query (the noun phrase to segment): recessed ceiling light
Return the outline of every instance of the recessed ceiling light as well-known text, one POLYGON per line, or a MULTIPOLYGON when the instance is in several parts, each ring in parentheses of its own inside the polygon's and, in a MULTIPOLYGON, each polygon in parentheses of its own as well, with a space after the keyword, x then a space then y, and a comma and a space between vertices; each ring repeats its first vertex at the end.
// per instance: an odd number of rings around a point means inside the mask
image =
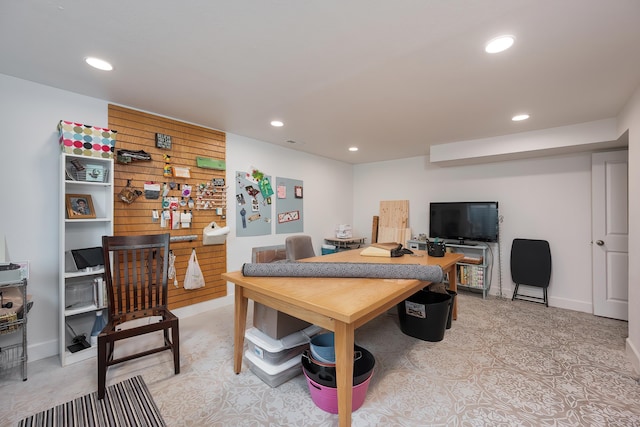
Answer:
POLYGON ((512 117, 512 121, 522 121, 527 119, 530 117, 529 114, 520 114, 512 117))
POLYGON ((270 124, 274 127, 281 127, 285 124, 281 121, 277 120, 272 120, 270 124))
POLYGON ((85 57, 85 62, 89 65, 95 68, 105 71, 109 71, 113 70, 113 66, 108 62, 98 58, 92 57, 87 57, 86 59, 85 57))
POLYGON ((496 53, 501 52, 511 47, 514 43, 516 37, 509 35, 504 35, 491 39, 485 46, 485 51, 488 53, 496 53))
POLYGON ((348 150, 352 152, 354 152, 358 151, 358 147, 352 146, 351 148, 350 146, 348 150))

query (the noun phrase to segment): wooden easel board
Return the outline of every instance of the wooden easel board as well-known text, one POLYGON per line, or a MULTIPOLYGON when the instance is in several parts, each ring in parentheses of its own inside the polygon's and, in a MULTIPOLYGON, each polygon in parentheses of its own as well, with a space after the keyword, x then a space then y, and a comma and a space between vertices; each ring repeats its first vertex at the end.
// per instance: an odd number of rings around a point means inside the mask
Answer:
MULTIPOLYGON (((409 225, 409 200, 399 200, 395 201, 380 201, 380 217, 379 226, 400 229, 406 229, 409 225)), ((378 239, 382 241, 384 240, 378 239)))
POLYGON ((377 242, 399 242, 404 245, 411 237, 411 230, 409 227, 409 200, 398 200, 394 201, 380 201, 380 210, 377 242))

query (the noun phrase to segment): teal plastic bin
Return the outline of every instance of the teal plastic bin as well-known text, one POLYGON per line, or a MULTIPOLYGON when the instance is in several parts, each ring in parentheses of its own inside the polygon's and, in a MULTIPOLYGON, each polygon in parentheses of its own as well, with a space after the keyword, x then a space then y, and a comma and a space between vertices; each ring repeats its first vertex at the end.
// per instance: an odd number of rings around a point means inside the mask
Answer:
POLYGON ((321 249, 321 250, 322 255, 326 255, 330 254, 338 252, 337 251, 336 247, 332 245, 323 245, 321 249))

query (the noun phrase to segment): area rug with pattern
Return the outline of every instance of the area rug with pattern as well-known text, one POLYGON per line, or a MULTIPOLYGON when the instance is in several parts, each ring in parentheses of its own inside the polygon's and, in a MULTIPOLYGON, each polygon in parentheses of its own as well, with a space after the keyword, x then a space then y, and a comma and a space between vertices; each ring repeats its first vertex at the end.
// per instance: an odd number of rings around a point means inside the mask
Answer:
POLYGON ((107 387, 104 399, 98 400, 97 391, 41 412, 26 418, 19 422, 18 427, 42 426, 51 427, 97 427, 101 426, 126 427, 143 427, 166 426, 164 421, 142 377, 137 376, 107 387))

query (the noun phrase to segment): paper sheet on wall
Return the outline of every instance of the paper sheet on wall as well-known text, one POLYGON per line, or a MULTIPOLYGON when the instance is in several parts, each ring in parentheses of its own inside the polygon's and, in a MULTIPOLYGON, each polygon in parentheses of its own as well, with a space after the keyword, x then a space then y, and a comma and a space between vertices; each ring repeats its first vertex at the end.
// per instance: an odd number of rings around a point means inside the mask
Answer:
POLYGON ((283 199, 286 198, 286 186, 284 185, 278 185, 277 190, 277 196, 279 199, 283 199))
POLYGON ((272 216, 272 205, 270 196, 265 198, 259 188, 259 183, 263 180, 270 180, 270 177, 264 174, 260 176, 261 181, 257 181, 250 173, 237 171, 235 180, 236 184, 236 233, 237 237, 267 235, 271 234, 272 230, 271 220, 272 216))

